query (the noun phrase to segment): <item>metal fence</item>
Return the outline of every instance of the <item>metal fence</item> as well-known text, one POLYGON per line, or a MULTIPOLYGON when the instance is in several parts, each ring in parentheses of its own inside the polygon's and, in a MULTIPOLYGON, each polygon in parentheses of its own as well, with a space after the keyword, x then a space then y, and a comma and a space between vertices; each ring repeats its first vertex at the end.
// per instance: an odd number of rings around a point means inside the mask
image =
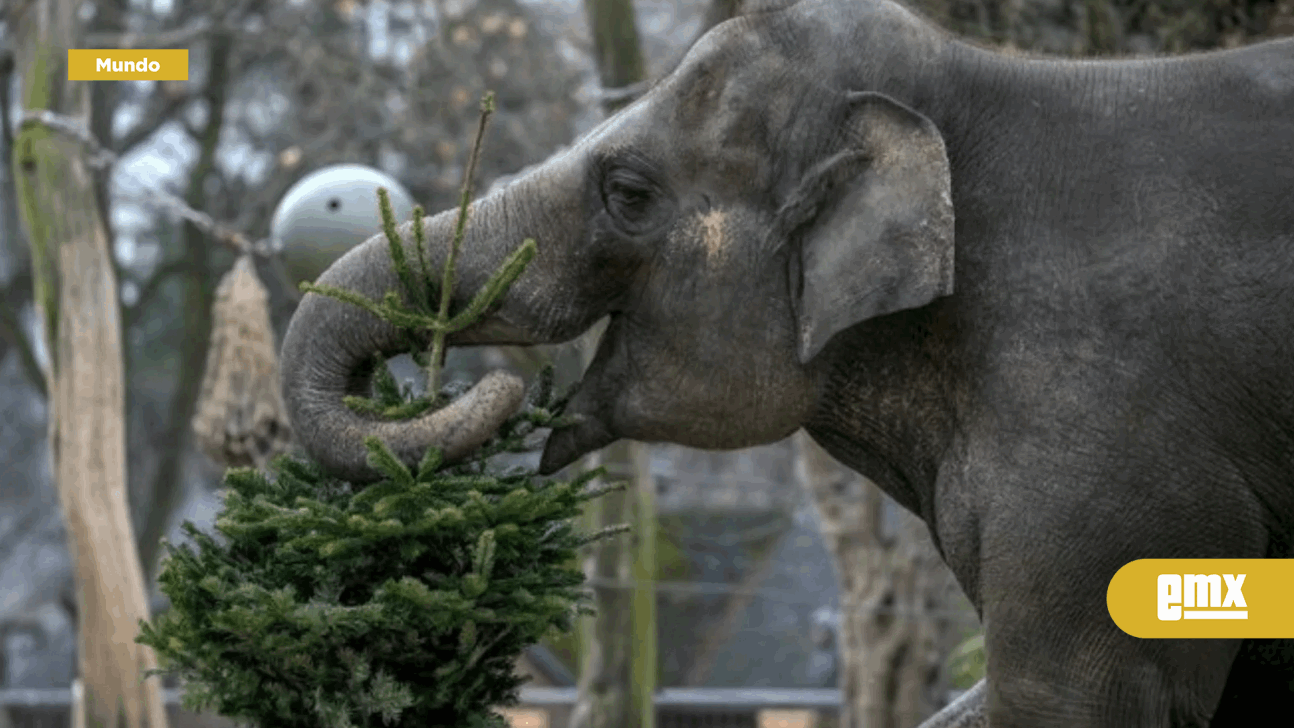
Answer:
MULTIPOLYGON (((842 693, 839 689, 771 688, 666 688, 658 691, 655 701, 660 728, 761 728, 760 716, 775 711, 806 711, 816 714, 837 714, 841 705, 842 693)), ((13 717, 14 728, 67 728, 73 689, 69 688, 34 689, 18 688, 0 689, 0 707, 18 709, 23 715, 13 717)), ((521 687, 518 707, 544 710, 568 709, 576 703, 577 691, 575 687, 540 687, 521 687)), ((168 706, 179 706, 183 690, 176 688, 163 688, 163 697, 168 706)), ((956 699, 964 691, 950 691, 948 701, 956 699)), ((545 718, 541 725, 554 728, 545 718)))

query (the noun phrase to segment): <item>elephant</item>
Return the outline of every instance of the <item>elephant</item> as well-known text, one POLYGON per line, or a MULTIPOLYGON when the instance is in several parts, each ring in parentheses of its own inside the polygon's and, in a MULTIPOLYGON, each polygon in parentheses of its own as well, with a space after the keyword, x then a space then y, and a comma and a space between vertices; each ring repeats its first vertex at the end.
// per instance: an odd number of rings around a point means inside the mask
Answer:
MULTIPOLYGON (((271 239, 278 254, 277 259, 283 280, 293 286, 315 279, 344 252, 366 240, 383 227, 378 198, 379 188, 387 191, 395 221, 410 220, 415 206, 412 194, 394 177, 376 168, 354 163, 341 163, 327 166, 313 171, 296 181, 279 202, 271 218, 271 239)), ((421 370, 408 355, 400 355, 386 363, 396 380, 417 385, 421 370)))
MULTIPOLYGON (((957 706, 962 716, 997 728, 1239 726, 1285 710, 1294 681, 1294 641, 1274 639, 1138 639, 1118 629, 1107 611, 1106 588, 1121 566, 1141 558, 1289 558, 1294 540, 1294 39, 1174 57, 1079 60, 1009 55, 962 40, 891 0, 802 0, 725 21, 702 36, 675 68, 560 154, 472 204, 453 300, 460 307, 524 237, 538 241, 535 260, 485 320, 450 337, 453 346, 536 345, 570 340, 605 318, 607 329, 568 406, 583 421, 548 435, 539 469, 548 475, 621 438, 723 450, 774 442, 803 429, 835 458, 865 476, 927 523, 933 542, 983 621, 987 677, 957 706)), ((343 407, 341 397, 364 383, 364 361, 405 344, 395 330, 359 309, 319 295, 306 295, 291 322, 281 354, 284 397, 305 450, 342 477, 371 482, 362 439, 375 433, 411 463, 434 443, 461 458, 494 422, 477 404, 520 402, 520 384, 500 373, 478 384, 467 425, 437 413, 409 423, 371 422, 343 407)), ((399 286, 382 237, 347 252, 318 281, 376 299, 399 286)), ((455 213, 427 217, 429 258, 443 261, 455 213)))

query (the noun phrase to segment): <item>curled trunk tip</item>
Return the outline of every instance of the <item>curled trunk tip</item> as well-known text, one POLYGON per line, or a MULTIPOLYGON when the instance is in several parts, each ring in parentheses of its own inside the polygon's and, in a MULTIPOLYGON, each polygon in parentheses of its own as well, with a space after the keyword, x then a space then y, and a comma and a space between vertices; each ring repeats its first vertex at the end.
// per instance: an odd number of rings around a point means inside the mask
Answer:
POLYGON ((486 375, 466 393, 445 407, 409 421, 382 421, 370 419, 353 412, 338 399, 336 407, 298 428, 307 451, 334 476, 356 483, 368 483, 379 479, 382 475, 368 464, 368 451, 364 443, 367 437, 374 436, 387 445, 400 460, 412 469, 417 467, 429 447, 440 447, 445 462, 450 464, 461 461, 484 444, 523 403, 525 392, 524 383, 518 376, 502 370, 496 370, 486 375))

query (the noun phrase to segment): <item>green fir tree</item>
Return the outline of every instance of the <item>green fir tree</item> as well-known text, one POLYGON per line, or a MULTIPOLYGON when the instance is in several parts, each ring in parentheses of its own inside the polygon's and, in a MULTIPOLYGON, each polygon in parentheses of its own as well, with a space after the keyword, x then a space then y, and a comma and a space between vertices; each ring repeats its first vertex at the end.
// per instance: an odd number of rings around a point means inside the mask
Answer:
MULTIPOLYGON (((139 642, 156 649, 163 668, 185 680, 185 707, 214 712, 260 728, 365 728, 369 726, 491 728, 505 725, 493 708, 516 704, 521 681, 513 671, 521 651, 554 631, 570 631, 577 616, 589 612, 581 571, 571 566, 580 546, 625 530, 624 526, 584 535, 573 526, 584 502, 624 485, 586 487, 601 471, 588 471, 569 481, 545 481, 525 467, 498 473, 489 460, 500 453, 530 451, 533 432, 571 425, 561 414, 566 399, 554 395, 551 365, 541 372, 521 408, 472 457, 449 467, 433 447, 412 471, 376 438, 368 439, 369 463, 386 477, 363 489, 332 477, 311 460, 289 456, 276 457, 266 475, 246 467, 227 471, 225 504, 210 535, 185 522, 192 544, 170 545, 158 580, 172 607, 150 624, 142 621, 139 642)), ((429 373, 427 393, 418 397, 398 387, 384 365, 375 367, 374 398, 347 398, 349 407, 392 420, 415 417, 451 403, 463 388, 438 385, 445 336, 472 323, 508 289, 535 253, 534 240, 526 240, 459 315, 449 317, 449 294, 471 194, 471 181, 493 98, 487 93, 466 175, 455 235, 438 287, 426 262, 421 208, 413 214, 418 261, 406 260, 386 190, 379 191, 384 227, 405 296, 393 291, 376 303, 346 291, 303 284, 303 289, 351 302, 411 333, 433 331, 430 353, 410 344, 410 352, 429 373)))

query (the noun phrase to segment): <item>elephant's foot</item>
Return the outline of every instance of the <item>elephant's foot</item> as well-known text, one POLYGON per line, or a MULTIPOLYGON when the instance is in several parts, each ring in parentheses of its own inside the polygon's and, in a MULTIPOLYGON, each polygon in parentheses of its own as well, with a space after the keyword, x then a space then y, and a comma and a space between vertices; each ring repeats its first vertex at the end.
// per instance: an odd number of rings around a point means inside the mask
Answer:
POLYGON ((986 699, 986 682, 982 679, 970 689, 935 715, 920 724, 917 728, 988 728, 989 724, 985 709, 986 699))

